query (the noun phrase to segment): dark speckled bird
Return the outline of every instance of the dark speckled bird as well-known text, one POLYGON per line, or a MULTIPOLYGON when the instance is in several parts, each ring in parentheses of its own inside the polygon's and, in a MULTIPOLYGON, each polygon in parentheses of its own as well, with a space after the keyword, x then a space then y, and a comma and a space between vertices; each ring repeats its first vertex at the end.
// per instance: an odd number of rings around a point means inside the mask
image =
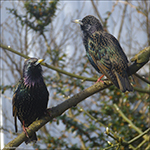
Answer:
POLYGON ((13 114, 15 122, 15 129, 17 133, 17 116, 18 118, 22 124, 23 128, 23 130, 28 138, 25 142, 27 144, 31 142, 31 141, 36 142, 37 140, 36 133, 34 133, 30 138, 28 135, 26 130, 29 125, 44 114, 46 111, 48 100, 49 94, 46 86, 43 79, 42 72, 42 68, 40 64, 43 60, 44 59, 29 58, 31 59, 26 60, 24 64, 23 71, 23 76, 21 80, 20 80, 14 93, 12 101, 13 109, 13 114))
POLYGON ((123 92, 128 91, 133 91, 133 88, 130 83, 129 80, 127 73, 128 67, 128 62, 127 58, 120 45, 117 39, 112 35, 104 31, 102 26, 99 20, 93 16, 89 15, 80 20, 75 20, 72 22, 79 23, 81 28, 81 29, 83 33, 83 43, 85 47, 88 58, 93 67, 99 72, 105 74, 98 79, 99 82, 104 75, 118 88, 123 92))

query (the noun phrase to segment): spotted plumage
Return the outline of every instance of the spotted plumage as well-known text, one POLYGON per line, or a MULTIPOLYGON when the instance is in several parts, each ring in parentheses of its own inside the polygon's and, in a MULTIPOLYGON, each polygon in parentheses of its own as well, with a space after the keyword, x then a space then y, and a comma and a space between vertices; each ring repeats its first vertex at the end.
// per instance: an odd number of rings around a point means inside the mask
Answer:
POLYGON ((42 68, 40 64, 43 60, 41 59, 31 58, 27 60, 26 60, 24 64, 23 71, 23 76, 19 82, 14 93, 12 101, 13 109, 13 114, 15 122, 15 129, 17 133, 17 116, 23 126, 23 129, 26 134, 26 135, 28 138, 25 142, 26 144, 32 141, 37 141, 36 133, 35 133, 30 137, 28 137, 26 130, 27 127, 38 118, 43 115, 46 110, 48 101, 49 94, 46 86, 43 79, 42 72, 42 68))
POLYGON ((89 60, 92 65, 97 71, 102 73, 107 76, 108 79, 118 88, 123 92, 128 91, 133 91, 133 88, 130 83, 129 80, 127 73, 128 67, 128 62, 127 58, 120 45, 117 39, 112 35, 104 31, 102 26, 99 20, 93 16, 89 15, 80 20, 76 20, 73 22, 81 24, 80 25, 81 29, 83 33, 83 43, 85 47, 87 56, 89 60))

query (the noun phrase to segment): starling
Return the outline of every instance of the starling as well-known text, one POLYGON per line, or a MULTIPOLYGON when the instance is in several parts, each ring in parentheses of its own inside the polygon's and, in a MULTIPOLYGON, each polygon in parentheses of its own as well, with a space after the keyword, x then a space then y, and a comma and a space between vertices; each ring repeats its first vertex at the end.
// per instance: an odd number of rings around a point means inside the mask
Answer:
POLYGON ((72 22, 79 23, 83 34, 83 43, 85 47, 87 56, 92 66, 100 73, 105 74, 99 78, 98 81, 105 75, 113 84, 123 92, 128 91, 133 91, 133 88, 130 83, 129 80, 127 72, 128 68, 128 62, 127 58, 120 45, 117 39, 112 35, 104 31, 102 26, 99 20, 93 16, 89 15, 80 20, 75 20, 72 22))
POLYGON ((15 125, 15 129, 17 133, 17 116, 18 118, 22 124, 23 128, 23 130, 28 138, 25 142, 27 144, 31 142, 31 141, 35 142, 37 141, 37 137, 35 132, 30 138, 28 135, 26 130, 29 125, 44 114, 46 111, 49 95, 47 88, 44 82, 44 80, 42 74, 42 68, 40 64, 43 60, 44 59, 29 58, 31 59, 26 60, 24 64, 23 71, 23 76, 19 82, 13 96, 12 102, 13 108, 13 113, 15 125))

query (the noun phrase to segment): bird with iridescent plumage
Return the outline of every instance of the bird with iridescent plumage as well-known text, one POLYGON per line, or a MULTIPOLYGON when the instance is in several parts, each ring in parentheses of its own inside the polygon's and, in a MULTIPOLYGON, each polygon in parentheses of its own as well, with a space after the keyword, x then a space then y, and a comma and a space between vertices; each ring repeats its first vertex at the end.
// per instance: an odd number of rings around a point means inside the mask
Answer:
POLYGON ((22 124, 23 128, 23 130, 28 138, 25 142, 27 144, 31 142, 31 141, 35 142, 37 141, 37 137, 35 131, 31 137, 29 137, 27 132, 26 130, 30 124, 31 124, 37 119, 43 115, 46 111, 47 105, 48 103, 49 93, 45 84, 42 74, 42 68, 40 64, 43 60, 44 59, 29 58, 31 59, 26 60, 24 64, 23 71, 23 76, 17 85, 16 89, 14 93, 12 101, 13 109, 13 113, 15 124, 15 129, 17 133, 17 116, 18 118, 22 124))
POLYGON ((104 75, 118 88, 123 92, 128 91, 133 91, 133 88, 130 83, 129 80, 127 72, 128 70, 128 60, 126 56, 117 39, 112 35, 104 31, 102 26, 99 20, 95 17, 91 15, 89 15, 80 20, 75 20, 72 22, 79 23, 81 28, 81 29, 83 33, 83 43, 85 47, 87 56, 92 66, 100 73, 105 74, 98 79, 99 82, 104 75))

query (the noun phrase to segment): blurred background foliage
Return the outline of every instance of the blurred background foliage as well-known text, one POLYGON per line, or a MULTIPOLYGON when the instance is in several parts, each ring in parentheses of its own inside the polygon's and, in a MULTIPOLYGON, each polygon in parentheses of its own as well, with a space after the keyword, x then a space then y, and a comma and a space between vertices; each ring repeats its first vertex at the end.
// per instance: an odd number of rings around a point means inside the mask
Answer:
MULTIPOLYGON (((117 36, 123 48, 128 50, 124 52, 128 55, 129 59, 145 47, 150 45, 150 33, 148 16, 150 9, 148 6, 149 1, 141 1, 133 3, 126 1, 121 2, 117 1, 111 2, 110 11, 100 12, 99 6, 104 4, 99 1, 89 1, 87 5, 85 1, 79 4, 81 9, 74 10, 73 16, 64 16, 63 10, 68 2, 62 2, 57 0, 51 1, 47 1, 41 0, 37 2, 31 0, 26 1, 12 2, 12 8, 7 8, 8 18, 2 24, 2 30, 1 43, 5 45, 9 45, 17 51, 32 57, 44 58, 46 63, 50 64, 57 68, 79 75, 86 77, 98 78, 100 76, 91 66, 85 54, 85 51, 82 43, 79 26, 72 24, 71 20, 81 17, 82 18, 89 13, 83 13, 88 4, 92 9, 92 14, 98 17, 108 32, 115 33, 115 26, 119 28, 117 36), (140 30, 144 36, 144 42, 140 41, 140 33, 135 29, 134 24, 135 22, 139 24, 140 30), (117 16, 114 15, 115 11, 120 12, 119 21, 115 21, 117 16), (132 11, 135 15, 130 15, 132 11), (135 39, 135 35, 139 37, 135 39), (132 33, 128 34, 130 30, 132 33)), ((105 149, 126 149, 125 147, 120 145, 116 140, 109 135, 105 133, 106 127, 110 128, 115 133, 124 140, 129 141, 139 135, 140 133, 118 113, 114 106, 115 103, 127 118, 142 132, 150 127, 150 94, 136 91, 132 93, 121 93, 121 91, 112 85, 111 87, 88 98, 81 103, 65 112, 63 115, 58 117, 43 127, 38 132, 38 137, 39 141, 35 144, 29 145, 23 147, 40 149, 44 148, 51 149, 105 149), (93 120, 90 115, 96 119, 97 121, 93 120)), ((95 82, 78 79, 71 76, 65 75, 50 69, 43 67, 44 78, 50 93, 50 98, 49 107, 55 106, 70 97, 93 84, 95 82)), ((2 64, 2 79, 4 79, 0 86, 2 97, 7 101, 9 101, 6 107, 11 107, 11 100, 14 86, 21 77, 22 73, 24 58, 23 58, 4 49, 0 57, 2 64)), ((7 135, 6 143, 12 139, 17 135, 14 131, 13 125, 13 120, 11 112, 5 112, 5 108, 3 108, 3 113, 4 115, 6 126, 2 127, 7 135)), ((133 147, 143 149, 150 149, 149 142, 142 138, 140 138, 131 144, 133 147)), ((138 78, 134 76, 135 83, 134 86, 142 89, 149 90, 149 85, 138 78)), ((139 74, 150 81, 149 64, 142 68, 139 74)), ((21 125, 19 132, 22 132, 21 125)))

